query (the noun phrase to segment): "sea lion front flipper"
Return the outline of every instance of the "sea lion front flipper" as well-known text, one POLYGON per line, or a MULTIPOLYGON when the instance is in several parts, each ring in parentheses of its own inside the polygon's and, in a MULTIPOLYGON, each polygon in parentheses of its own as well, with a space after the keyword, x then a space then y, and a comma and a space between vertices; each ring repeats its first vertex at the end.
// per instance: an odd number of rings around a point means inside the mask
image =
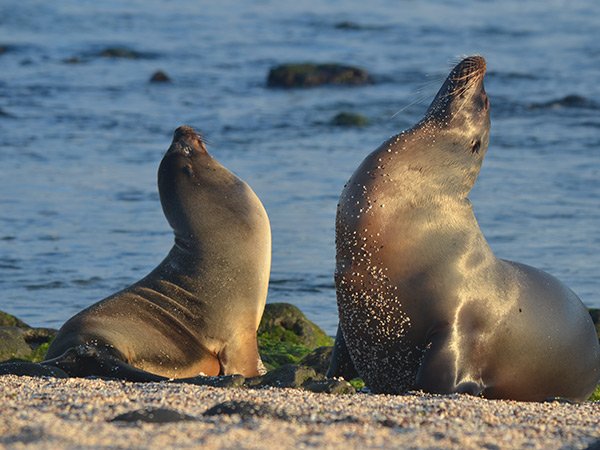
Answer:
POLYGON ((219 352, 218 357, 220 368, 220 375, 224 375, 243 374, 246 378, 264 375, 267 371, 258 352, 258 345, 254 332, 253 335, 245 339, 239 338, 227 343, 223 349, 219 352))
POLYGON ((342 377, 347 380, 351 380, 360 376, 359 375, 351 359, 340 325, 338 325, 335 342, 328 371, 326 376, 330 378, 335 377, 342 377))
POLYGON ((134 367, 117 357, 114 353, 107 348, 99 348, 95 346, 82 344, 69 349, 61 355, 52 359, 44 361, 41 364, 45 366, 57 367, 72 376, 77 377, 95 376, 126 380, 136 382, 156 382, 169 380, 168 378, 156 375, 134 367))
POLYGON ((62 370, 55 366, 46 366, 40 363, 18 360, 10 360, 5 362, 0 363, 0 375, 15 375, 20 376, 43 377, 67 378, 70 376, 62 370))
POLYGON ((430 339, 430 345, 424 353, 424 357, 418 370, 414 389, 426 392, 440 394, 462 393, 477 396, 481 394, 485 388, 481 382, 466 377, 457 365, 456 352, 452 350, 450 336, 448 330, 445 329, 441 331, 436 331, 430 339))

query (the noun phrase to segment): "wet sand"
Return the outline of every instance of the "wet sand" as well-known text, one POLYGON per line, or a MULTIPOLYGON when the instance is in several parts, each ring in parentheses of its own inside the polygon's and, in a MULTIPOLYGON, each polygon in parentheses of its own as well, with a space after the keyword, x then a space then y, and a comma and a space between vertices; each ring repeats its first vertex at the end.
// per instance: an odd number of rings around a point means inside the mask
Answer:
POLYGON ((291 389, 228 389, 169 383, 136 383, 90 379, 56 379, 4 376, 0 380, 0 448, 201 448, 205 449, 312 448, 481 448, 494 449, 517 448, 585 448, 600 436, 600 401, 577 404, 492 401, 462 395, 434 396, 417 393, 399 396, 361 394, 336 396, 291 389), (169 423, 111 422, 117 415, 148 407, 167 408, 193 416, 194 420, 169 423), (239 415, 202 416, 206 410, 224 401, 247 401, 257 405, 258 415, 243 418, 239 415))

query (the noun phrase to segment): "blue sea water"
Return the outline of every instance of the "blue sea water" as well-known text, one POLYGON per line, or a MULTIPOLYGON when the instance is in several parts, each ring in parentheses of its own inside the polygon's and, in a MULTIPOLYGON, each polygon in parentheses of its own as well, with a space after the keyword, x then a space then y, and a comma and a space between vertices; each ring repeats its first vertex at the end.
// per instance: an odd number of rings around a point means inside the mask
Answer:
POLYGON ((375 1, 145 1, 0 1, 0 308, 36 326, 58 327, 78 310, 136 281, 158 264, 172 245, 171 231, 160 209, 155 171, 177 125, 190 124, 203 132, 209 142, 209 152, 253 187, 269 212, 273 234, 273 263, 268 301, 292 302, 333 335, 338 320, 333 279, 335 206, 342 187, 361 160, 384 140, 419 120, 454 62, 466 55, 481 54, 489 61, 486 88, 492 104, 492 137, 484 167, 471 196, 480 225, 497 256, 540 267, 566 282, 590 306, 600 307, 600 3, 594 0, 573 2, 552 0, 542 2, 441 0, 429 2, 383 0, 375 1), (284 90, 266 88, 268 68, 283 62, 343 62, 368 69, 377 82, 367 86, 284 90), (343 110, 368 116, 369 127, 343 128, 328 124, 332 117, 343 110), (125 47, 139 53, 136 59, 98 57, 98 52, 107 47, 125 47), (160 68, 172 78, 172 84, 152 84, 147 81, 160 68))

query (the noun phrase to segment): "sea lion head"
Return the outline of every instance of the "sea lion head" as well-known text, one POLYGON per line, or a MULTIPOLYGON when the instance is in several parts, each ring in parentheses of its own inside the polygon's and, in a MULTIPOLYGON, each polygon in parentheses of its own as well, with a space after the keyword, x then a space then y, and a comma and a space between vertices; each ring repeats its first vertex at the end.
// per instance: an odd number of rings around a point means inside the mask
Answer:
POLYGON ((490 119, 490 105, 483 83, 487 64, 482 56, 472 56, 464 59, 452 69, 427 111, 424 117, 411 131, 412 136, 427 142, 425 155, 411 155, 417 159, 426 158, 427 164, 437 172, 433 180, 437 186, 447 192, 455 191, 465 196, 473 186, 478 175, 489 143, 490 119))
POLYGON ((208 238, 220 229, 225 229, 228 222, 244 215, 240 214, 244 209, 244 193, 247 188, 246 184, 224 167, 208 153, 202 136, 189 126, 180 126, 175 130, 172 142, 161 162, 158 172, 158 186, 163 212, 175 233, 176 243, 187 247, 192 246, 200 240, 208 238))
POLYGON ((480 56, 472 56, 464 59, 455 66, 447 77, 427 111, 424 119, 435 120, 442 126, 463 128, 470 125, 477 128, 485 127, 489 131, 489 101, 485 91, 483 82, 486 71, 486 60, 480 56))

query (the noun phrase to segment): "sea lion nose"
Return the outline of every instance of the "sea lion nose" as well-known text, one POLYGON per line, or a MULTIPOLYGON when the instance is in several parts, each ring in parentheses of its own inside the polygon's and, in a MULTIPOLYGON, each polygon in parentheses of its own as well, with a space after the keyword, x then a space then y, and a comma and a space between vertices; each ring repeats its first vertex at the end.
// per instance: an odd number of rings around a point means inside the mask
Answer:
POLYGON ((198 133, 191 127, 186 125, 185 125, 178 127, 174 132, 173 138, 173 142, 176 142, 182 140, 186 138, 194 138, 198 137, 198 133))
POLYGON ((458 64, 453 69, 451 77, 455 83, 466 83, 474 75, 481 75, 485 74, 486 68, 486 63, 485 59, 481 56, 471 56, 464 59, 458 64))
POLYGON ((476 56, 471 56, 464 59, 459 63, 458 67, 460 67, 462 72, 472 73, 476 71, 485 70, 486 68, 486 62, 484 57, 478 55, 474 55, 476 56))
POLYGON ((195 131, 191 126, 184 125, 177 128, 174 132, 172 143, 168 150, 168 153, 181 152, 188 156, 192 153, 193 150, 204 152, 206 151, 201 135, 195 131))

